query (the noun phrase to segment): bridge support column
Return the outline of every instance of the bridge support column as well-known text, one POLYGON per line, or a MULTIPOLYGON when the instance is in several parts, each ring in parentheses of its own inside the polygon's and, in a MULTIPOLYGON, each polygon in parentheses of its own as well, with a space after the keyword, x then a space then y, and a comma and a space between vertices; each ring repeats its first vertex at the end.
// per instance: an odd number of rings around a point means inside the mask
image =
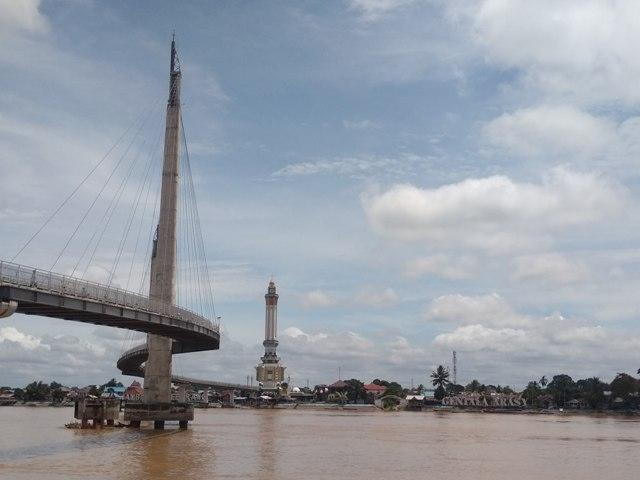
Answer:
POLYGON ((148 359, 145 365, 144 398, 144 403, 169 403, 171 400, 171 376, 172 354, 172 339, 152 334, 148 334, 147 343, 149 354, 148 359))

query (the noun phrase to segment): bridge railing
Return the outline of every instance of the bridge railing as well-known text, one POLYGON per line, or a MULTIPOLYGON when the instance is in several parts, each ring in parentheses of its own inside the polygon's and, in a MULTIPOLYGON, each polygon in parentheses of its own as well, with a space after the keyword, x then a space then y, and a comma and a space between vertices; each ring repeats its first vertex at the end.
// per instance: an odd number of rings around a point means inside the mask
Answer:
POLYGON ((136 293, 90 281, 80 279, 9 262, 0 261, 0 283, 29 288, 35 290, 76 297, 82 299, 89 299, 121 307, 127 307, 180 319, 213 330, 217 330, 216 326, 208 319, 188 309, 170 305, 153 305, 149 297, 136 293))

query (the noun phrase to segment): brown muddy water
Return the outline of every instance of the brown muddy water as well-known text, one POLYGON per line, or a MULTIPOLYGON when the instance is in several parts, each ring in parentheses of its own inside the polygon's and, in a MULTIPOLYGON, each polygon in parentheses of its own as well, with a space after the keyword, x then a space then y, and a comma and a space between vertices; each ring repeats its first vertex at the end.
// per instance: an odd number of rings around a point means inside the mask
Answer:
POLYGON ((0 479, 222 479, 286 480, 291 479, 368 479, 375 478, 408 479, 422 478, 435 479, 558 479, 603 480, 640 478, 640 422, 637 418, 546 415, 525 415, 403 412, 395 413, 301 410, 266 410, 216 409, 196 411, 196 420, 187 431, 178 431, 174 425, 164 431, 117 429, 98 431, 65 429, 63 425, 72 419, 72 408, 0 407, 0 479))

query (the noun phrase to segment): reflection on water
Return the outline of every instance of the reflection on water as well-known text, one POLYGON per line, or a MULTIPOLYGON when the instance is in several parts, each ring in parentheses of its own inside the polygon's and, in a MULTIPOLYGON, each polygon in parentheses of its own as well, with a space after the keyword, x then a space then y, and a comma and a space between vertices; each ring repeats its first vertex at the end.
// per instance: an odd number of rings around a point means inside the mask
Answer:
POLYGON ((62 425, 72 417, 72 409, 1 407, 0 412, 0 479, 122 479, 231 478, 271 480, 334 478, 363 479, 386 477, 400 479, 427 476, 438 479, 452 477, 475 479, 539 479, 580 478, 584 480, 637 478, 640 458, 637 452, 640 441, 639 421, 620 418, 606 418, 521 415, 405 413, 361 413, 297 410, 249 410, 217 409, 196 412, 196 422, 188 431, 170 430, 160 432, 123 429, 96 431, 67 430, 62 425))
POLYGON ((277 420, 281 411, 277 410, 267 409, 262 411, 257 415, 258 431, 258 447, 259 457, 258 470, 266 478, 278 478, 276 475, 276 466, 278 459, 278 455, 276 446, 278 441, 278 437, 273 435, 273 432, 278 431, 277 420))

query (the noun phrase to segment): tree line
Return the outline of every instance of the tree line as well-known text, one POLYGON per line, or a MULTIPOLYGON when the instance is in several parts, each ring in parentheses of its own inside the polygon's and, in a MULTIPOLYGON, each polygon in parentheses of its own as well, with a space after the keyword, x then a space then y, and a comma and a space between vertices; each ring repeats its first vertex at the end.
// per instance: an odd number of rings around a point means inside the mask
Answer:
POLYGON ((575 381, 567 374, 554 375, 550 381, 544 376, 529 382, 526 388, 520 392, 516 392, 509 386, 484 385, 477 380, 473 380, 465 386, 456 384, 450 381, 450 374, 448 368, 439 365, 430 375, 432 383, 436 388, 434 396, 438 401, 448 395, 455 395, 464 392, 473 392, 520 393, 530 406, 541 408, 548 408, 553 406, 562 408, 576 404, 593 409, 616 408, 640 408, 640 380, 626 373, 618 373, 610 383, 603 382, 599 377, 592 377, 575 381))
MULTIPOLYGON (((53 381, 49 384, 42 381, 34 381, 22 388, 0 387, 0 392, 13 391, 13 395, 18 401, 27 402, 40 402, 49 401, 55 403, 61 403, 68 393, 68 389, 58 382, 53 381)), ((102 385, 91 385, 87 387, 87 394, 100 397, 106 388, 111 387, 121 387, 124 385, 113 378, 102 385)))

